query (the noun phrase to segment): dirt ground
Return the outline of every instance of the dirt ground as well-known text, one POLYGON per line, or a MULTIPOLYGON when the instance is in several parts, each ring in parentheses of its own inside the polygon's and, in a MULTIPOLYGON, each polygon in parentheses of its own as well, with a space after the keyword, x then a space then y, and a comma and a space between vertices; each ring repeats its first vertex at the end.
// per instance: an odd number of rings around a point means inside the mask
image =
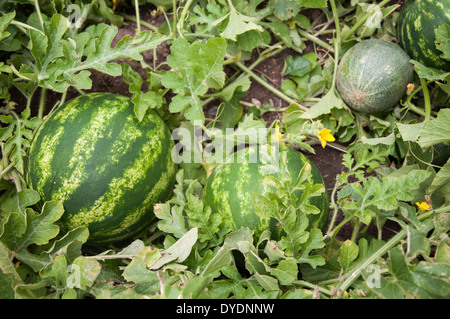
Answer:
MULTIPOLYGON (((324 178, 326 188, 330 197, 334 186, 336 177, 342 170, 342 152, 330 147, 324 149, 319 145, 314 146, 315 154, 307 153, 305 154, 311 161, 315 163, 324 178)), ((255 73, 262 75, 271 82, 272 85, 279 89, 283 80, 282 72, 285 58, 289 55, 295 56, 297 53, 291 50, 285 50, 278 54, 265 60, 254 69, 255 73)), ((94 70, 91 76, 93 86, 91 90, 87 90, 86 93, 93 92, 110 92, 130 96, 128 90, 128 86, 121 77, 114 77, 100 73, 94 70)), ((251 86, 243 100, 249 102, 254 98, 258 100, 262 103, 272 100, 275 108, 286 107, 287 103, 269 91, 259 84, 253 81, 251 86)), ((160 15, 152 16, 150 8, 141 11, 141 20, 158 26, 165 18, 160 15)), ((132 22, 127 21, 127 25, 120 26, 114 44, 126 34, 134 35, 136 30, 136 24, 132 22)), ((45 112, 47 113, 57 104, 61 97, 61 94, 48 91, 46 99, 46 107, 45 112)), ((157 48, 156 57, 157 55, 156 65, 162 64, 170 53, 169 47, 164 43, 157 48)), ((19 112, 26 103, 26 99, 18 92, 12 89, 12 100, 18 103, 16 108, 19 112)), ((352 225, 345 225, 336 238, 343 240, 350 238, 352 230, 352 225)), ((271 112, 264 114, 263 119, 269 124, 282 116, 282 112, 271 112)), ((32 110, 32 116, 37 115, 38 106, 40 97, 40 89, 34 95, 31 106, 32 110)), ((143 53, 145 62, 153 64, 153 50, 143 53)), ((65 100, 69 100, 80 94, 80 93, 70 87, 65 100)), ((131 61, 130 63, 135 70, 139 71, 139 63, 131 61)), ((339 212, 336 225, 343 219, 342 213, 339 212)), ((368 232, 376 235, 376 229, 369 228, 368 232)), ((389 237, 389 232, 382 231, 389 237)), ((307 47, 305 53, 309 52, 307 47)), ((145 26, 141 28, 145 31, 145 26)), ((144 72, 140 72, 143 77, 144 72)), ((162 65, 163 68, 168 66, 162 65)), ((251 64, 250 60, 247 64, 251 64)), ((122 62, 126 60, 116 62, 122 62)), ((387 227, 389 231, 389 225, 387 227)))

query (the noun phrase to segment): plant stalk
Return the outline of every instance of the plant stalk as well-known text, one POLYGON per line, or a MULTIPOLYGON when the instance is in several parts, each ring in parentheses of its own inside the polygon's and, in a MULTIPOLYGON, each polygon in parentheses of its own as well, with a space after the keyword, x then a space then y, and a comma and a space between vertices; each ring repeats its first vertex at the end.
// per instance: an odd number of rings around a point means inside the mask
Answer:
POLYGON ((373 14, 378 10, 385 5, 391 1, 389 0, 385 0, 376 6, 374 10, 366 13, 361 19, 357 21, 353 27, 343 36, 342 41, 346 41, 349 37, 353 35, 360 26, 373 14))
POLYGON ((44 110, 45 106, 45 99, 47 90, 48 89, 43 87, 41 90, 41 94, 39 106, 38 117, 39 119, 43 119, 44 110))
POLYGON ((140 18, 139 5, 138 0, 135 0, 134 3, 135 7, 137 28, 138 33, 142 32, 141 31, 141 25, 140 18))
POLYGON ((428 88, 428 84, 426 80, 422 78, 420 78, 420 81, 424 97, 425 118, 425 122, 429 122, 431 117, 431 107, 430 96, 428 88))
POLYGON ((301 29, 299 29, 297 30, 299 34, 307 39, 320 46, 327 50, 327 51, 334 52, 334 50, 333 46, 332 46, 320 39, 313 35, 312 35, 305 31, 301 29))
POLYGON ((263 86, 274 94, 291 104, 294 104, 298 106, 303 110, 308 110, 307 108, 301 105, 296 101, 283 93, 269 84, 263 80, 252 71, 240 62, 236 62, 236 65, 249 75, 255 80, 263 86))

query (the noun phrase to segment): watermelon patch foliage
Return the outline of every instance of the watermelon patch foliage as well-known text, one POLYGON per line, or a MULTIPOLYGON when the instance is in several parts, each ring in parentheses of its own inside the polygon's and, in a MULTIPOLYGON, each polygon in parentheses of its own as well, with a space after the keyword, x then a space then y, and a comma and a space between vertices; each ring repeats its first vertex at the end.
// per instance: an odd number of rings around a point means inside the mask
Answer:
MULTIPOLYGON (((450 258, 449 250, 450 174, 449 152, 450 29, 448 0, 395 3, 391 1, 286 0, 148 1, 0 1, 0 299, 270 299, 449 298, 450 258), (356 111, 340 89, 339 66, 351 52, 367 41, 390 43, 406 55, 389 82, 381 85, 393 90, 376 96, 382 105, 375 110, 356 111), (279 149, 280 153, 267 152, 253 167, 245 163, 223 163, 222 155, 245 154, 254 149, 279 149), (97 89, 106 83, 108 90, 120 81, 128 88, 114 94, 97 89), (327 166, 336 159, 338 153, 342 170, 331 177, 327 166), (313 165, 319 149, 326 154, 321 165, 313 165)), ((363 63, 378 70, 360 78, 370 100, 375 95, 386 59, 376 52, 370 58, 361 53, 363 63)), ((346 67, 357 71, 357 64, 346 67)))

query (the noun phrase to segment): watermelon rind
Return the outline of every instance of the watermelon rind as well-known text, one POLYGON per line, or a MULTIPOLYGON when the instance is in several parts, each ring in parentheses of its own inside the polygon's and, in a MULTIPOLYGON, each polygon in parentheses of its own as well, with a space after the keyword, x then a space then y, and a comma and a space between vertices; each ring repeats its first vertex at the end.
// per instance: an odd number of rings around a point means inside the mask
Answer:
POLYGON ((394 107, 401 99, 405 95, 408 85, 413 81, 414 69, 409 57, 399 45, 388 41, 377 39, 368 39, 357 43, 346 52, 339 63, 336 79, 336 87, 341 97, 348 106, 355 111, 362 113, 372 114, 386 111, 394 107))
POLYGON ((450 71, 450 61, 442 58, 443 52, 438 49, 436 45, 436 29, 442 25, 447 24, 450 26, 450 0, 407 0, 401 10, 397 23, 397 36, 400 44, 405 50, 411 58, 421 63, 426 66, 445 71, 450 71))
POLYGON ((63 104, 47 117, 34 136, 27 159, 27 171, 26 176, 29 186, 40 194, 43 201, 62 201, 65 211, 58 224, 66 231, 82 226, 87 226, 90 233, 88 243, 106 243, 126 239, 146 227, 154 219, 153 205, 168 198, 172 192, 175 181, 176 166, 171 157, 171 150, 173 143, 169 129, 159 115, 150 110, 140 123, 134 113, 131 100, 127 97, 109 93, 90 93, 75 98, 63 104))
MULTIPOLYGON (((253 230, 257 237, 265 230, 271 229, 273 235, 279 231, 273 228, 277 221, 262 219, 256 213, 253 200, 253 194, 259 194, 265 196, 270 192, 276 192, 276 188, 263 182, 267 175, 263 174, 259 168, 264 164, 259 155, 260 150, 259 146, 251 146, 235 152, 227 161, 216 166, 208 178, 204 189, 203 198, 204 203, 211 208, 213 212, 221 214, 223 220, 233 229, 238 229, 242 227, 247 227, 253 230)), ((287 166, 290 172, 292 184, 294 182, 305 163, 309 163, 311 167, 312 181, 316 184, 324 184, 323 178, 317 167, 300 152, 288 146, 280 145, 279 152, 286 152, 287 166)), ((329 201, 328 195, 326 191, 320 195, 310 198, 308 202, 321 210, 319 214, 308 214, 309 223, 308 229, 315 227, 324 230, 328 221, 329 201)), ((303 191, 296 191, 296 195, 299 199, 303 191)))

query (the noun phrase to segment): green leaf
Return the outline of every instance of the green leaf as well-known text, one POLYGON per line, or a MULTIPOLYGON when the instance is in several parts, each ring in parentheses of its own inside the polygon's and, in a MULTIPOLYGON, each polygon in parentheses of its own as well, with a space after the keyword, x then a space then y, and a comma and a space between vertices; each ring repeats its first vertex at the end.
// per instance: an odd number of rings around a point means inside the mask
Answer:
POLYGON ((122 63, 121 66, 122 68, 123 78, 126 83, 129 84, 129 92, 133 94, 133 96, 131 100, 134 106, 134 112, 139 121, 142 121, 147 112, 148 109, 153 109, 162 106, 163 102, 163 98, 158 92, 152 91, 143 92, 142 89, 143 80, 139 73, 133 70, 130 65, 126 63, 122 63))
POLYGON ((64 212, 64 209, 62 203, 54 201, 50 201, 45 203, 40 214, 36 213, 30 208, 26 208, 26 225, 24 220, 20 221, 16 219, 12 219, 15 214, 11 214, 9 221, 6 221, 2 240, 11 250, 19 251, 26 250, 29 245, 34 244, 41 245, 46 244, 59 233, 59 227, 53 223, 59 220, 64 212), (21 236, 15 236, 17 230, 13 227, 22 227, 25 223, 25 230, 21 236))
POLYGON ((156 204, 154 210, 156 217, 160 219, 158 223, 158 228, 163 231, 173 234, 178 238, 181 238, 187 231, 185 224, 185 219, 183 215, 183 207, 175 206, 171 208, 170 204, 165 203, 163 204, 156 204))
POLYGON ((338 260, 341 266, 341 269, 345 271, 350 267, 353 261, 357 258, 359 251, 358 247, 354 242, 350 240, 346 240, 342 245, 340 251, 340 256, 339 254, 338 260))
POLYGON ((330 90, 326 95, 322 97, 320 101, 315 104, 304 113, 300 118, 307 119, 314 119, 320 116, 325 114, 329 114, 333 108, 344 109, 348 109, 344 103, 334 92, 334 90, 330 90))
POLYGON ((436 118, 424 124, 423 130, 418 141, 419 145, 424 148, 437 144, 441 142, 450 142, 450 126, 447 124, 450 123, 450 109, 441 109, 438 114, 436 118))
MULTIPOLYGON (((123 73, 120 65, 112 61, 122 58, 127 58, 139 61, 143 59, 141 52, 147 51, 153 49, 166 40, 165 36, 149 31, 144 31, 133 37, 125 36, 118 42, 116 46, 112 47, 112 43, 117 34, 118 30, 117 26, 110 26, 103 24, 89 26, 85 31, 74 36, 74 39, 70 39, 59 41, 62 49, 62 56, 51 63, 47 68, 43 68, 39 74, 39 78, 44 80, 44 85, 49 88, 57 92, 63 92, 72 84, 75 84, 78 89, 89 89, 93 86, 89 78, 90 72, 86 70, 93 69, 112 76, 119 76, 123 73), (82 57, 86 57, 85 61, 82 57), (77 80, 73 83, 73 79, 77 80)), ((37 48, 38 52, 42 52, 42 48, 37 48)))
POLYGON ((446 163, 437 173, 427 191, 428 194, 437 194, 438 191, 443 194, 444 194, 446 203, 450 203, 450 158, 446 163))
POLYGON ((7 32, 6 30, 9 25, 14 18, 16 14, 15 11, 5 14, 3 14, 1 18, 0 16, 0 41, 4 40, 5 39, 10 36, 10 32, 7 32))
MULTIPOLYGON (((136 256, 131 260, 130 264, 126 266, 123 272, 123 277, 128 281, 132 281, 138 284, 145 283, 145 284, 156 285, 159 281, 156 272, 149 270, 148 267, 154 264, 157 260, 161 258, 159 250, 149 246, 145 246, 144 248, 140 250, 136 256)), ((159 290, 159 286, 157 289, 159 290)))
POLYGON ((102 267, 99 262, 94 259, 90 259, 89 257, 81 256, 74 260, 71 266, 72 274, 73 281, 73 285, 66 285, 70 288, 76 287, 84 290, 88 287, 92 285, 99 274, 102 267))
POLYGON ((172 44, 171 49, 171 53, 167 58, 167 62, 174 71, 169 71, 162 76, 162 83, 166 88, 170 88, 177 94, 172 100, 169 106, 170 111, 173 113, 185 111, 185 117, 192 122, 196 120, 204 121, 204 116, 200 97, 206 93, 209 88, 219 89, 225 84, 225 76, 222 63, 226 53, 226 41, 221 38, 212 38, 208 40, 198 41, 190 44, 183 38, 177 38, 172 44))
MULTIPOLYGON (((220 33, 223 38, 233 40, 231 41, 236 41, 237 39, 236 37, 239 35, 249 31, 254 30, 261 32, 265 31, 260 25, 256 24, 256 18, 251 17, 240 13, 233 8, 228 15, 229 20, 227 25, 224 31, 220 33)), ((221 21, 219 19, 216 23, 221 21)))
POLYGON ((436 28, 435 32, 436 40, 436 48, 444 53, 441 56, 443 59, 450 60, 450 25, 446 23, 445 23, 436 28))
MULTIPOLYGON (((380 276, 380 282, 378 287, 373 287, 372 290, 379 298, 396 298, 394 299, 404 298, 435 299, 440 298, 448 299, 449 295, 449 284, 448 279, 450 275, 450 267, 448 264, 440 263, 420 262, 414 266, 408 265, 406 257, 402 253, 401 249, 397 246, 389 252, 389 271, 392 276, 380 276)), ((364 272, 362 273, 367 282, 368 275, 364 272)))
POLYGON ((398 128, 403 140, 406 141, 410 141, 417 142, 422 132, 425 122, 420 122, 422 123, 410 124, 396 123, 397 127, 398 128))
POLYGON ((4 115, 0 115, 0 123, 9 124, 6 128, 0 128, 0 141, 5 142, 3 146, 3 154, 10 162, 14 163, 15 168, 22 174, 24 173, 24 158, 26 155, 26 151, 30 146, 33 135, 32 130, 38 126, 42 121, 38 118, 29 119, 31 111, 30 108, 26 108, 21 114, 20 118, 15 114, 6 116, 4 115))
POLYGON ((277 279, 267 275, 260 275, 259 273, 255 273, 254 276, 263 289, 267 291, 275 290, 279 290, 278 281, 277 279))
POLYGON ((297 280, 298 274, 298 267, 297 263, 295 259, 291 257, 289 257, 284 260, 280 261, 280 262, 276 268, 271 271, 272 275, 274 275, 278 280, 281 285, 290 285, 294 282, 293 281, 297 280))
POLYGON ((309 255, 313 250, 323 248, 325 245, 322 233, 318 228, 314 228, 310 231, 308 239, 305 243, 301 245, 301 254, 299 259, 298 257, 297 263, 301 264, 302 263, 307 263, 315 269, 318 266, 325 265, 325 260, 322 256, 318 255, 309 255))
POLYGON ((276 201, 269 200, 268 198, 262 195, 255 193, 253 195, 253 201, 255 208, 255 212, 260 218, 265 219, 270 219, 270 218, 275 216, 278 212, 278 205, 276 201))
POLYGON ((299 11, 300 11, 301 7, 298 2, 298 0, 272 0, 268 3, 273 11, 274 11, 274 15, 279 19, 284 21, 292 18, 296 16, 299 11))
POLYGON ((196 242, 198 237, 198 228, 193 228, 186 233, 176 242, 166 250, 161 251, 162 256, 154 264, 149 267, 149 269, 154 270, 158 269, 164 265, 173 261, 180 263, 184 261, 188 257, 191 252, 193 246, 196 242))
POLYGON ((444 81, 449 75, 450 77, 450 72, 446 72, 442 70, 434 69, 436 68, 427 67, 419 62, 414 60, 411 60, 414 66, 415 70, 420 78, 426 79, 430 81, 444 81))
POLYGON ((12 261, 12 252, 8 250, 8 248, 0 241, 0 296, 5 299, 14 299, 15 297, 14 287, 15 285, 23 283, 21 278, 17 272, 12 261))
POLYGON ((297 1, 302 7, 311 8, 326 8, 328 0, 297 0, 297 1))
POLYGON ((295 58, 291 57, 293 56, 288 56, 285 61, 285 65, 284 74, 286 75, 302 77, 308 73, 312 70, 312 63, 306 58, 302 56, 299 56, 295 58))
POLYGON ((202 276, 207 276, 218 270, 222 269, 224 267, 229 266, 232 262, 232 255, 230 250, 228 247, 222 246, 214 256, 209 262, 202 272, 202 276))

